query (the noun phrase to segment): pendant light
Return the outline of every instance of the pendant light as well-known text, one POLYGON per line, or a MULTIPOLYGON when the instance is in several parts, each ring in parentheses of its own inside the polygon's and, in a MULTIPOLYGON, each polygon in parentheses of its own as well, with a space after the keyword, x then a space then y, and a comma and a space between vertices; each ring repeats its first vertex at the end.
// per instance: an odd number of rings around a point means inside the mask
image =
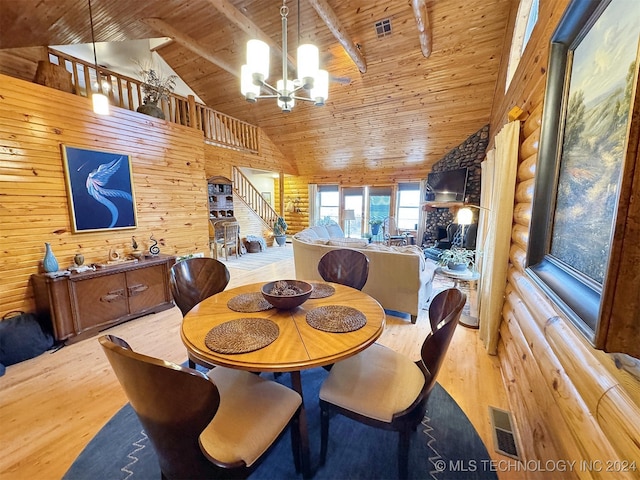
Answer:
MULTIPOLYGON (((94 64, 96 72, 96 79, 99 91, 91 94, 93 110, 96 114, 109 115, 110 111, 108 97, 103 94, 103 86, 100 78, 100 74, 97 61, 96 48, 94 33, 94 28, 91 3, 91 0, 88 0, 90 18, 91 34, 94 58, 94 64)), ((87 92, 91 91, 90 85, 87 85, 87 92)))

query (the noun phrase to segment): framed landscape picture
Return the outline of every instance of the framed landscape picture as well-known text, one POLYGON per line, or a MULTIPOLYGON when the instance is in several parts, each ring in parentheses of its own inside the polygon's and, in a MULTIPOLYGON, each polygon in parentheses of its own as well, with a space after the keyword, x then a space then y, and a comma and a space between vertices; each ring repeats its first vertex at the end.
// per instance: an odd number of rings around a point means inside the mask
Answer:
POLYGON ((529 273, 586 336, 594 343, 602 310, 602 299, 615 250, 614 243, 622 192, 630 189, 628 174, 636 157, 628 143, 636 128, 632 113, 637 102, 638 55, 640 31, 640 3, 621 0, 607 0, 588 2, 573 0, 552 38, 533 207, 528 257, 529 273))
POLYGON ((69 203, 72 228, 73 232, 85 232, 135 228, 137 224, 130 157, 125 154, 87 149, 62 145, 62 153, 69 203))

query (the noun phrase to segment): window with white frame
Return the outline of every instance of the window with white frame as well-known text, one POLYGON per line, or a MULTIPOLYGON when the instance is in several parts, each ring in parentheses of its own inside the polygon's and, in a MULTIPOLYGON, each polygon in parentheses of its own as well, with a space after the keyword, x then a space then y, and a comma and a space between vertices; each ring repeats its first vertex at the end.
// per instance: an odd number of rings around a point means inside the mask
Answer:
POLYGON ((319 221, 323 223, 330 221, 334 221, 335 223, 339 223, 339 218, 340 202, 339 189, 338 185, 318 185, 318 203, 319 221))
POLYGON ((398 229, 405 230, 418 230, 420 211, 420 182, 412 182, 410 183, 400 183, 398 186, 397 217, 396 221, 398 229))
POLYGON ((518 12, 513 32, 509 58, 505 88, 506 93, 517 68, 521 57, 524 52, 534 27, 538 20, 539 0, 521 0, 518 8, 518 12))

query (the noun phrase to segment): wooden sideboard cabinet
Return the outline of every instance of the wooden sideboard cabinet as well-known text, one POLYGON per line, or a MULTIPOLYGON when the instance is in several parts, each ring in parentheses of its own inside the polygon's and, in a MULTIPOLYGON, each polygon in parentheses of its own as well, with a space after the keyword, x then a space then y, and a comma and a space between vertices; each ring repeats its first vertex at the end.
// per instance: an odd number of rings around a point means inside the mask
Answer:
POLYGON ((169 270, 175 262, 175 256, 159 255, 131 263, 127 263, 99 268, 95 271, 73 273, 69 276, 52 278, 44 274, 31 275, 33 284, 37 313, 43 321, 50 320, 55 339, 59 341, 75 341, 95 333, 110 326, 151 313, 162 311, 172 307, 173 303, 169 283, 169 270))

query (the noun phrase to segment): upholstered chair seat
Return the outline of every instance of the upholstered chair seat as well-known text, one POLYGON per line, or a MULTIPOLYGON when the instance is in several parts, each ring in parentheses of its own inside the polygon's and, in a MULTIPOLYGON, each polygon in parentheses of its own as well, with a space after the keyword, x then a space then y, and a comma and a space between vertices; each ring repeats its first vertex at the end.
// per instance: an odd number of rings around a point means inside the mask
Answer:
POLYGON ((301 397, 293 390, 275 382, 269 381, 253 373, 221 367, 217 367, 208 372, 208 376, 214 381, 220 393, 220 404, 216 416, 200 435, 199 440, 203 453, 214 463, 222 462, 230 465, 243 461, 249 468, 262 456, 278 436, 286 427, 291 417, 301 404, 301 397))
POLYGON ((332 373, 323 384, 320 391, 320 399, 364 416, 384 422, 391 422, 394 415, 409 408, 421 392, 425 382, 424 374, 416 364, 407 357, 379 344, 374 344, 359 354, 337 363, 333 366, 332 373))

